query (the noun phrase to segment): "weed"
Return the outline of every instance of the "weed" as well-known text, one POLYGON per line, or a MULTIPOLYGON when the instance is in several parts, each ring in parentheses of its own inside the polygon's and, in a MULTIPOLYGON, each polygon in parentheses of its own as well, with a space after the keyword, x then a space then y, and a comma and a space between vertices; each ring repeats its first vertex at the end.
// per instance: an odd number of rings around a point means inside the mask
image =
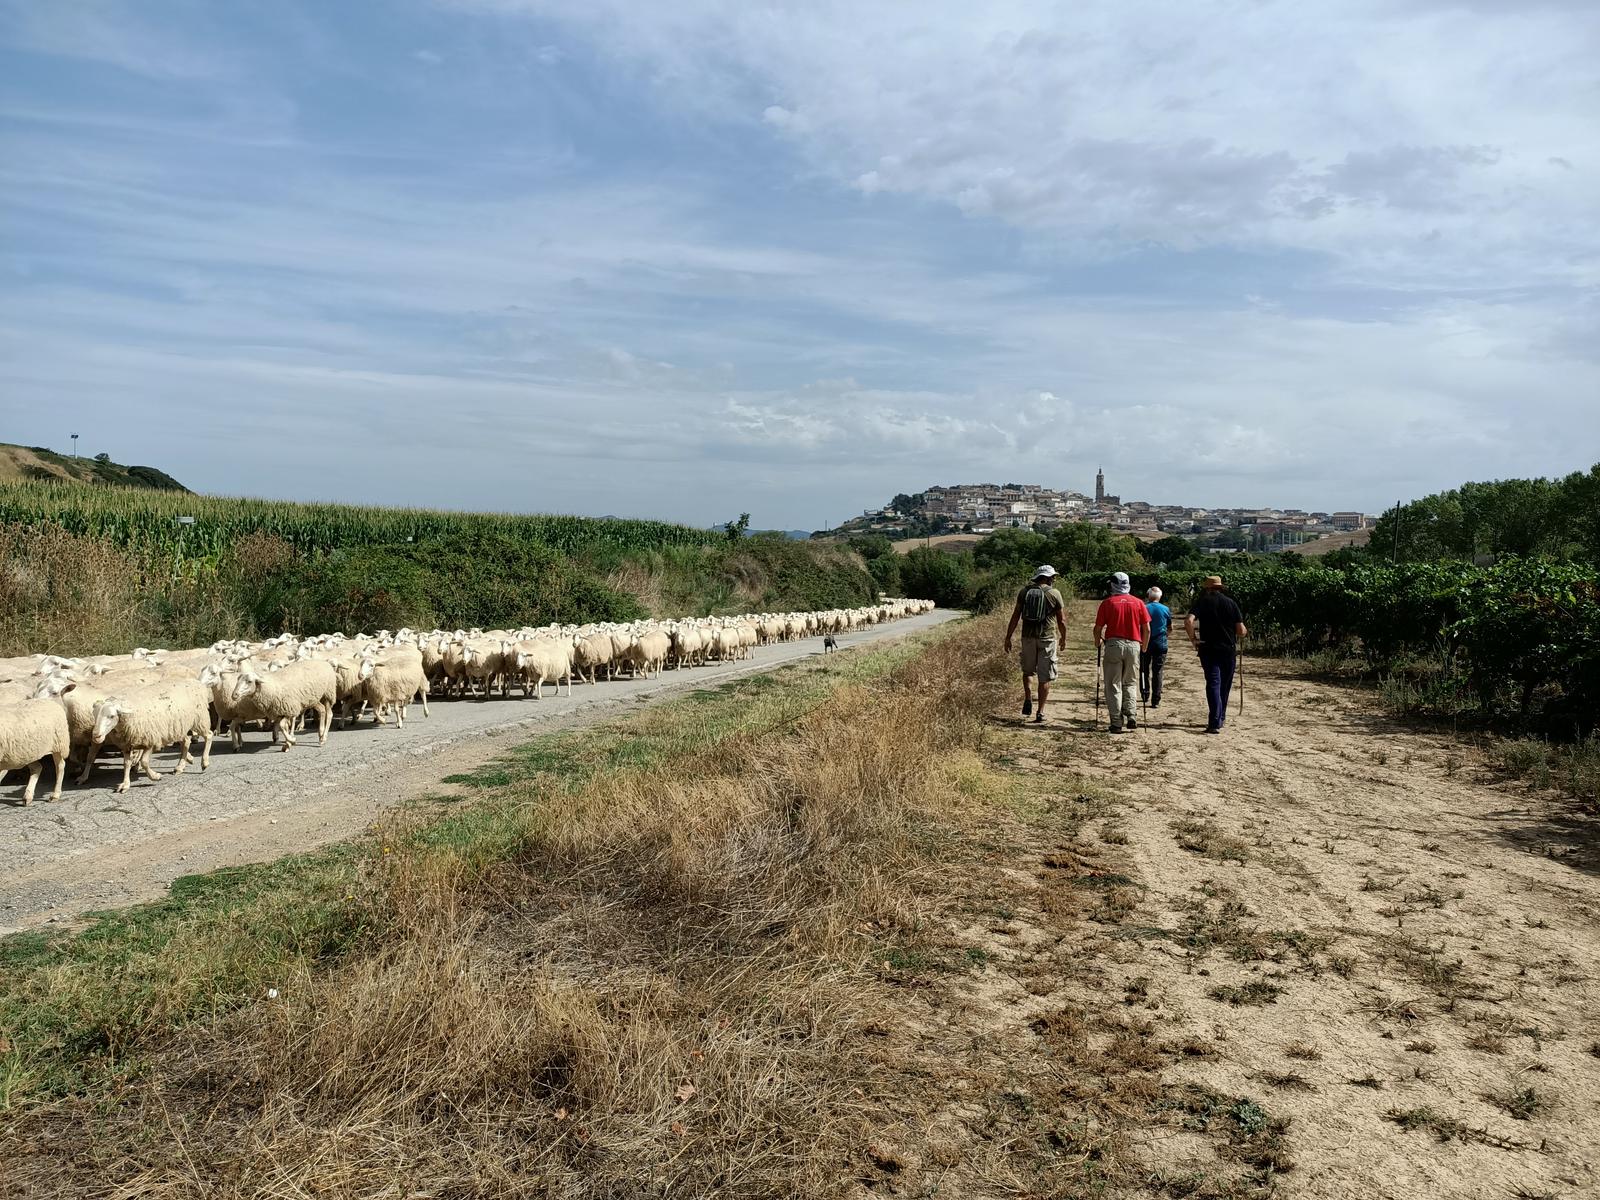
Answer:
POLYGON ((1405 1049, 1409 1052, 1433 1055, 1436 1050, 1436 1044, 1430 1041, 1420 1039, 1409 1041, 1406 1045, 1405 1049))
POLYGON ((1299 1072, 1273 1073, 1269 1072, 1262 1076, 1263 1080, 1275 1088, 1306 1091, 1317 1090, 1299 1072))
POLYGON ((1286 989, 1271 981, 1258 979, 1239 985, 1218 985, 1211 988, 1207 993, 1210 998, 1236 1006, 1254 1006, 1275 1003, 1278 996, 1284 993, 1286 989))
POLYGON ((1283 1050, 1289 1057, 1305 1061, 1318 1061, 1323 1057, 1321 1051, 1308 1043, 1301 1041, 1289 1043, 1283 1050))
POLYGON ((1237 836, 1224 832, 1210 819, 1187 818, 1173 823, 1172 828, 1179 846, 1194 853, 1221 861, 1235 861, 1243 864, 1251 857, 1251 851, 1247 843, 1237 836))
POLYGON ((1482 1052, 1500 1055, 1507 1053, 1508 1047, 1505 1039, 1500 1033, 1488 1030, 1482 1030, 1469 1037, 1465 1043, 1467 1048, 1478 1050, 1482 1052))
POLYGON ((1503 1093, 1485 1093, 1484 1099, 1506 1111, 1513 1119, 1526 1121, 1547 1108, 1549 1104, 1549 1099, 1530 1086, 1503 1093))

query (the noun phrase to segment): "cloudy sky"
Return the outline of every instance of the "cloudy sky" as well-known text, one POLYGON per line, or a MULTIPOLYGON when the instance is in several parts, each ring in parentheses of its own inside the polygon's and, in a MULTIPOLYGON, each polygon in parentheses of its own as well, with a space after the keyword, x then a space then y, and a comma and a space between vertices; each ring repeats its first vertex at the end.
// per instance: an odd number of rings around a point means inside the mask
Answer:
POLYGON ((935 482, 1018 480, 1090 489, 1097 464, 1126 499, 1373 509, 1466 479, 1566 472, 1600 459, 1600 12, 1595 0, 917 0, 911 2, 704 0, 0 0, 0 439, 81 449, 163 467, 199 490, 436 506, 654 515, 706 524, 748 509, 756 526, 811 528, 935 482))

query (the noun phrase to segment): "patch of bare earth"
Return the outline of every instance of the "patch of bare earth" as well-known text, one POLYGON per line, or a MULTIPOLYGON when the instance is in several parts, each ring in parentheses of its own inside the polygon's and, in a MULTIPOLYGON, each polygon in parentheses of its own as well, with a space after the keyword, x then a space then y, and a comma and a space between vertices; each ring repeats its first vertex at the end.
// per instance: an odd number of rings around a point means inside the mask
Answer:
POLYGON ((1366 693, 1307 680, 1283 664, 1246 660, 1245 706, 1219 739, 1200 735, 1206 712, 1197 666, 1174 639, 1166 700, 1137 733, 1111 737, 1094 728, 1092 657, 1074 646, 1046 728, 1023 725, 1010 711, 996 719, 994 787, 1008 797, 948 871, 955 891, 943 912, 942 960, 966 968, 905 981, 906 1013, 886 1038, 881 1119, 902 1163, 873 1187, 912 1196, 1007 1196, 1562 1197, 1600 1195, 1600 878, 1594 829, 1559 804, 1490 783, 1461 742, 1386 721, 1366 693))

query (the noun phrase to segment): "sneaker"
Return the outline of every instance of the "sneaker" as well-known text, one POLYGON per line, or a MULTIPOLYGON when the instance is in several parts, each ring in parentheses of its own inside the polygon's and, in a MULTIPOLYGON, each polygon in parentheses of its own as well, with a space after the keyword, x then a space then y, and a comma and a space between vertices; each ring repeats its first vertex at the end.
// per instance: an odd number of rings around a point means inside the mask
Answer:
POLYGON ((1025 698, 1022 712, 1024 717, 1031 715, 1033 712, 1033 701, 1031 696, 1025 698))
POLYGON ((1135 718, 1130 716, 1125 719, 1126 728, 1133 729, 1137 727, 1137 722, 1135 718))
POLYGON ((1034 718, 1033 723, 1038 724, 1043 723, 1045 719, 1042 709, 1034 718))
POLYGON ((1119 734, 1125 732, 1122 726, 1110 726, 1107 732, 1114 734, 1119 734))
POLYGON ((1213 726, 1207 726, 1204 732, 1208 735, 1216 735, 1220 734, 1220 728, 1213 726))
POLYGON ((1158 699, 1150 702, 1149 707, 1153 709, 1159 708, 1160 704, 1160 700, 1158 699))

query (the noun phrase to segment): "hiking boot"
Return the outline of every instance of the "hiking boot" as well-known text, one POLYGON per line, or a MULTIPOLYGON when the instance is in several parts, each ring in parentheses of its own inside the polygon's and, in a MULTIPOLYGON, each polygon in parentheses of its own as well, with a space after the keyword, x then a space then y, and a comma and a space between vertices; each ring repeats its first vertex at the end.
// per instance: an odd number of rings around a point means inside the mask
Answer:
POLYGON ((1038 724, 1044 723, 1045 718, 1042 710, 1034 717, 1033 723, 1038 724))
POLYGON ((1031 696, 1025 697, 1022 711, 1025 718, 1033 713, 1033 701, 1031 696))
POLYGON ((1114 734, 1119 734, 1125 732, 1122 726, 1110 726, 1107 732, 1114 734))
POLYGON ((1133 729, 1137 727, 1137 722, 1135 718, 1130 716, 1125 719, 1126 728, 1133 729))
POLYGON ((1204 732, 1208 735, 1216 735, 1220 734, 1220 729, 1215 726, 1207 726, 1204 732))

